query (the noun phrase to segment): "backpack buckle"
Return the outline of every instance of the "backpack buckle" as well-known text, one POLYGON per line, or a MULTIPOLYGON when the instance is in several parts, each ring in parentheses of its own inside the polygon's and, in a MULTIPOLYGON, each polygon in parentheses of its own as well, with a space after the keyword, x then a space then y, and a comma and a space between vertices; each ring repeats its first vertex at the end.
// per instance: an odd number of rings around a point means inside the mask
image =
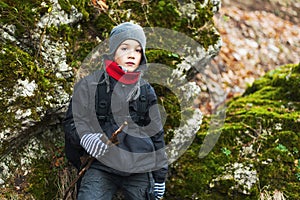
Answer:
POLYGON ((146 96, 145 95, 141 95, 140 97, 140 101, 143 102, 147 101, 146 100, 146 96))
POLYGON ((98 120, 103 121, 107 120, 106 119, 106 116, 97 116, 98 120))
POLYGON ((101 100, 99 103, 99 107, 102 108, 102 109, 107 108, 107 102, 105 100, 101 100))

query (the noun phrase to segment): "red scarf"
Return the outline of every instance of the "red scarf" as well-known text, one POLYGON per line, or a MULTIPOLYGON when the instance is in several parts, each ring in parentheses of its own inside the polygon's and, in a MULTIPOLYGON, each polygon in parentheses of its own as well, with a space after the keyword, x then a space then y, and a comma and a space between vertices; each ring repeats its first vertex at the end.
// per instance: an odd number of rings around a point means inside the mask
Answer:
POLYGON ((137 82, 139 78, 140 72, 126 72, 120 68, 116 62, 109 60, 105 60, 106 70, 106 71, 108 74, 110 76, 120 82, 126 84, 133 84, 137 82))

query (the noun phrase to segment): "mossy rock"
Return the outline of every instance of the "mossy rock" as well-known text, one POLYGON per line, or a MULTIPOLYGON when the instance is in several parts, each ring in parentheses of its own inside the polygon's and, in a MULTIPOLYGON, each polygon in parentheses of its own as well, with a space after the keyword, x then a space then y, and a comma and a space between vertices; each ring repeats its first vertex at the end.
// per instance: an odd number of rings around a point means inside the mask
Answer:
POLYGON ((226 119, 219 139, 211 152, 201 160, 198 156, 199 151, 209 125, 209 119, 206 119, 201 130, 190 148, 176 163, 171 166, 171 172, 168 184, 167 195, 167 199, 259 199, 262 194, 272 194, 275 192, 279 192, 289 199, 295 200, 300 198, 298 191, 300 190, 300 145, 299 141, 300 133, 300 65, 289 64, 270 72, 254 82, 252 86, 247 89, 243 96, 235 98, 228 103, 226 119))
MULTIPOLYGON (((69 166, 64 158, 62 146, 63 134, 60 124, 62 119, 61 115, 70 97, 75 80, 74 75, 80 67, 82 62, 98 43, 108 38, 111 28, 124 21, 134 21, 144 27, 159 27, 169 29, 183 33, 197 42, 207 50, 221 39, 214 27, 213 16, 219 6, 220 1, 186 1, 168 0, 146 1, 119 1, 107 0, 108 10, 100 12, 89 0, 46 0, 42 2, 37 0, 26 0, 20 1, 2 0, 0 4, 1 17, 0 22, 0 36, 1 41, 0 64, 1 96, 0 109, 2 114, 0 118, 1 122, 0 162, 1 172, 0 178, 1 190, 0 199, 49 199, 60 198, 69 180, 70 176, 66 174, 69 166), (29 89, 26 94, 17 96, 16 86, 29 89)), ((174 68, 181 59, 164 50, 152 49, 146 52, 149 62, 165 64, 174 68)), ((160 101, 164 100, 168 112, 173 114, 167 120, 166 130, 172 126, 178 126, 178 103, 175 107, 171 105, 173 101, 167 101, 161 97, 160 101)), ((164 88, 158 88, 159 92, 164 93, 164 88)))

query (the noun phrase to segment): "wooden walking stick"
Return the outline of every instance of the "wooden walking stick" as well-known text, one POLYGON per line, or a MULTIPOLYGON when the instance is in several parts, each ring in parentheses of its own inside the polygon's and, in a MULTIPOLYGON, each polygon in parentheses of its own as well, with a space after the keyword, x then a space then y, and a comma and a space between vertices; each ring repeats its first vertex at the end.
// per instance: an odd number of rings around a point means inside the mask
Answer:
POLYGON ((117 137, 117 136, 124 128, 124 127, 128 125, 127 121, 125 121, 112 135, 110 138, 106 143, 108 145, 117 144, 119 143, 117 137))
MULTIPOLYGON (((74 189, 76 184, 78 181, 84 174, 89 168, 95 159, 95 158, 90 156, 83 165, 84 166, 79 172, 77 177, 72 181, 70 185, 67 189, 63 198, 63 200, 66 200, 69 196, 69 191, 70 193, 71 189, 74 189)), ((106 145, 110 146, 118 144, 119 142, 117 137, 119 133, 121 133, 124 128, 124 127, 128 125, 127 121, 125 121, 112 135, 108 141, 107 140, 106 145)))

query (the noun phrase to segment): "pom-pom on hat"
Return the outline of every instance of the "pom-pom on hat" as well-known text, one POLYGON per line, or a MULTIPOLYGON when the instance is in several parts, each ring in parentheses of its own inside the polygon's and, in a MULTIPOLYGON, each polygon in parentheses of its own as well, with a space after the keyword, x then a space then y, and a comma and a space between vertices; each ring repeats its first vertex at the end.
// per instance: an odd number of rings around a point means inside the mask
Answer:
POLYGON ((110 34, 109 43, 109 51, 108 58, 112 60, 115 53, 120 44, 126 40, 130 39, 135 40, 141 45, 142 49, 142 57, 140 65, 145 65, 147 62, 145 54, 146 42, 146 37, 142 27, 136 24, 129 22, 124 22, 113 28, 110 34))

